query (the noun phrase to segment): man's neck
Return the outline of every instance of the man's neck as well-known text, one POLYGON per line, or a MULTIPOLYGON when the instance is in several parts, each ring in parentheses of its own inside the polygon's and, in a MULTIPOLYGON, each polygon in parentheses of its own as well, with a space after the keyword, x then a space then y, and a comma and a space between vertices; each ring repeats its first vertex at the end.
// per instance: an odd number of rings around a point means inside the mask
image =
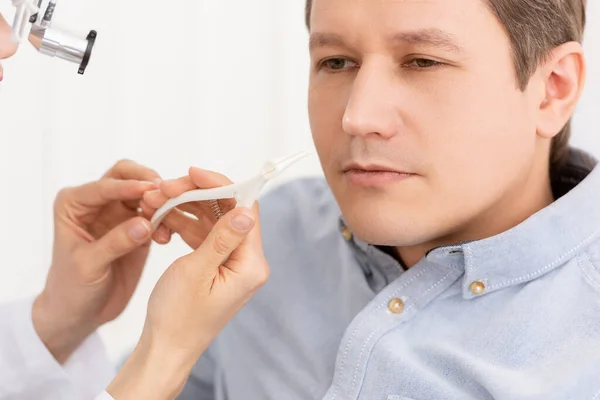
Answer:
POLYGON ((518 225, 537 212, 551 204, 554 200, 548 169, 547 167, 541 172, 535 172, 518 187, 514 188, 501 199, 475 218, 446 236, 440 237, 428 242, 413 246, 401 247, 396 247, 396 253, 402 263, 406 268, 410 268, 422 259, 428 251, 436 247, 456 244, 468 241, 481 240, 504 232, 518 225))

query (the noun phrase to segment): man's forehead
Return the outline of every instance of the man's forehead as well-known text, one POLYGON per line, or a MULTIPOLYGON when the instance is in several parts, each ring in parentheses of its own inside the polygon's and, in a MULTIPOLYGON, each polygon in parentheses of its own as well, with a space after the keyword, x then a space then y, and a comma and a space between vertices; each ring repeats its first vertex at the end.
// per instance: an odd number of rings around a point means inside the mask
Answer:
POLYGON ((383 20, 393 18, 403 17, 410 18, 414 13, 419 13, 423 16, 428 16, 433 19, 440 19, 464 16, 471 13, 471 10, 481 11, 483 9, 489 11, 482 0, 312 0, 311 16, 326 17, 330 19, 337 16, 342 17, 347 17, 354 12, 361 16, 367 17, 372 16, 381 16, 383 20), (389 15, 391 11, 394 15, 389 15))
POLYGON ((459 40, 465 40, 488 29, 490 21, 495 18, 482 0, 313 0, 310 24, 311 33, 318 33, 313 39, 313 45, 325 41, 329 38, 318 37, 323 33, 332 34, 330 38, 335 39, 334 35, 345 37, 355 35, 358 31, 362 37, 371 33, 387 40, 403 40, 407 42, 427 42, 460 50, 459 40))
POLYGON ((343 7, 362 6, 371 8, 376 7, 422 5, 440 5, 455 6, 462 4, 477 2, 481 2, 483 0, 311 0, 312 8, 326 9, 343 7))

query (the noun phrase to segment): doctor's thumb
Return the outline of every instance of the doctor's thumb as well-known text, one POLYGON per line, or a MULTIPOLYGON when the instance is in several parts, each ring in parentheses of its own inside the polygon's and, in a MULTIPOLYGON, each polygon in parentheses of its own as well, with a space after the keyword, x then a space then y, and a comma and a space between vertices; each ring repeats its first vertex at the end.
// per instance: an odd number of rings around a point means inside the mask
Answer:
POLYGON ((149 221, 141 217, 135 217, 121 224, 114 228, 92 244, 93 247, 92 252, 94 256, 94 260, 101 265, 107 264, 127 254, 150 240, 152 232, 152 227, 149 221))

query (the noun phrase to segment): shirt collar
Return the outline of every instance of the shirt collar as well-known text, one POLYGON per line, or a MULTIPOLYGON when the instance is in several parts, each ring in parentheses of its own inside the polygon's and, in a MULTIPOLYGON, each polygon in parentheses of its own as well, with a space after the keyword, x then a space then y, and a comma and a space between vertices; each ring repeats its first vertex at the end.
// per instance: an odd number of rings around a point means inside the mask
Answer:
POLYGON ((451 259, 450 253, 462 253, 465 271, 462 290, 464 298, 469 299, 493 292, 511 286, 526 283, 546 274, 569 261, 600 236, 600 167, 596 167, 596 160, 581 151, 572 148, 569 161, 553 182, 553 191, 561 196, 550 205, 536 213, 517 226, 496 236, 477 241, 468 242, 453 246, 442 247, 432 250, 426 257, 441 262, 451 259))
POLYGON ((398 278, 405 269, 389 252, 378 246, 371 245, 361 240, 354 236, 347 226, 342 215, 339 219, 339 227, 341 235, 345 241, 349 243, 355 253, 357 260, 374 292, 378 292, 390 283, 398 278))
MULTIPOLYGON (((427 253, 426 258, 436 263, 456 265, 463 264, 465 271, 462 290, 464 299, 470 299, 511 286, 528 282, 541 276, 566 263, 592 242, 600 238, 600 166, 596 167, 596 159, 581 151, 571 148, 569 161, 553 181, 553 190, 557 200, 515 227, 498 235, 486 239, 436 248, 427 253)), ((361 250, 372 255, 381 253, 372 246, 357 239, 347 230, 342 216, 340 224, 343 234, 361 250)), ((385 260, 387 265, 391 262, 391 257, 385 260)))

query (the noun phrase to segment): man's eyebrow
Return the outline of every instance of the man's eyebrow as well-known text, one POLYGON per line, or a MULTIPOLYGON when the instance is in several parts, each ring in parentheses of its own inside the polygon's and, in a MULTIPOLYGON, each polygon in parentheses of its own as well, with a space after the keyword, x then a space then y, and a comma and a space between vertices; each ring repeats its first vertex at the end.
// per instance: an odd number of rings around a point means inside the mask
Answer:
POLYGON ((347 47, 342 37, 339 35, 331 33, 317 33, 319 32, 310 34, 309 45, 309 49, 313 50, 320 47, 347 47))
MULTIPOLYGON (((454 35, 436 28, 428 28, 419 30, 400 32, 391 35, 390 42, 400 42, 410 44, 421 44, 441 48, 458 53, 462 52, 461 47, 456 43, 454 35)), ((309 44, 309 49, 313 50, 320 47, 349 47, 346 43, 341 35, 330 33, 325 33, 315 32, 310 35, 309 44)))
POLYGON ((412 31, 400 32, 392 35, 391 40, 395 42, 402 42, 410 44, 421 44, 441 48, 458 53, 463 52, 461 48, 456 42, 454 35, 436 28, 427 28, 429 29, 424 29, 412 31))

